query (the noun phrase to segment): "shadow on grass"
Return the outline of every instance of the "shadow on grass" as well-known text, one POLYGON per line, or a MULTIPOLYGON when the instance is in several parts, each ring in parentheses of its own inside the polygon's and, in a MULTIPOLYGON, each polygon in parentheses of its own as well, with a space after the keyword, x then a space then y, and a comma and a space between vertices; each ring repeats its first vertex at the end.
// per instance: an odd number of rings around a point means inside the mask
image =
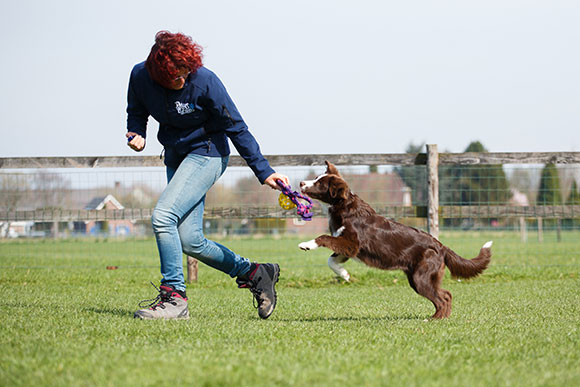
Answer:
POLYGON ((88 308, 84 308, 85 311, 93 313, 102 314, 106 314, 121 317, 129 317, 133 318, 133 313, 134 315, 135 310, 131 310, 115 308, 98 308, 90 307, 88 308))
POLYGON ((398 315, 380 316, 310 316, 291 318, 277 318, 276 321, 291 322, 326 322, 337 321, 346 322, 351 321, 355 322, 362 321, 401 321, 424 320, 429 319, 429 316, 423 315, 416 315, 409 314, 397 316, 398 315))
MULTIPOLYGON (((131 310, 116 308, 103 308, 87 307, 79 308, 86 312, 92 313, 103 314, 107 314, 115 316, 125 317, 129 316, 133 319, 133 314, 136 310, 131 310)), ((11 302, 0 302, 0 309, 5 310, 3 309, 14 308, 31 309, 38 308, 38 305, 33 303, 11 302)), ((50 305, 43 302, 43 309, 45 308, 48 310, 55 310, 62 309, 62 305, 56 305, 58 304, 50 305)))

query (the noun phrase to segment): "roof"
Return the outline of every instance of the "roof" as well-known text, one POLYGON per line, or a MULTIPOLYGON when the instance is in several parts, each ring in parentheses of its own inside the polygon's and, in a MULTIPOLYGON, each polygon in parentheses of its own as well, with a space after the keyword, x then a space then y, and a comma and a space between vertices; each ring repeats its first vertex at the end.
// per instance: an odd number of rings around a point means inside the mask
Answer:
POLYGON ((106 207, 106 203, 110 203, 117 209, 124 209, 124 205, 123 207, 114 196, 109 194, 103 197, 95 197, 85 206, 84 210, 100 210, 106 207))

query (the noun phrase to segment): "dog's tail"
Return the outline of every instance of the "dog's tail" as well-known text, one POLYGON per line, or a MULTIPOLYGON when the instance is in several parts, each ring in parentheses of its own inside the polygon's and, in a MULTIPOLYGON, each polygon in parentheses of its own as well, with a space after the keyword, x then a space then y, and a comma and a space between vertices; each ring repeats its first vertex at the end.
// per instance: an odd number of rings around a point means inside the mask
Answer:
POLYGON ((454 277, 469 278, 475 277, 482 273, 487 267, 491 259, 491 251, 492 241, 485 243, 481 249, 478 256, 470 260, 462 258, 449 248, 445 247, 445 254, 444 258, 445 264, 449 269, 451 273, 454 277))

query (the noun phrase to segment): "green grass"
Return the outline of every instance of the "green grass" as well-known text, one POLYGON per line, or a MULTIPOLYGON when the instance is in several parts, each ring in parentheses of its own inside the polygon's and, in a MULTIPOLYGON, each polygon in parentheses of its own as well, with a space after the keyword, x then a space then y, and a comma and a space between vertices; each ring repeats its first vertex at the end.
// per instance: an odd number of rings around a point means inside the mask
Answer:
POLYGON ((441 240, 467 259, 474 256, 485 241, 494 239, 492 264, 481 278, 459 282, 445 276, 444 285, 454 296, 453 316, 443 321, 424 321, 435 311, 430 302, 414 293, 401 272, 372 270, 352 261, 346 265, 354 280, 349 284, 337 282, 325 264, 329 251, 322 249, 306 253, 295 248, 302 238, 221 240, 246 257, 279 261, 283 271, 278 288, 279 304, 270 320, 259 320, 248 291, 237 289, 231 278, 200 264, 199 282, 188 287, 191 317, 189 321, 136 321, 131 317, 139 301, 156 295, 148 281, 159 281, 158 260, 152 240, 104 241, 36 241, 0 243, 0 385, 197 385, 387 385, 488 386, 492 385, 557 386, 580 385, 580 259, 578 253, 580 233, 564 233, 561 244, 547 238, 543 244, 533 241, 522 244, 514 233, 444 233, 441 240), (106 270, 107 265, 117 265, 119 270, 106 270))

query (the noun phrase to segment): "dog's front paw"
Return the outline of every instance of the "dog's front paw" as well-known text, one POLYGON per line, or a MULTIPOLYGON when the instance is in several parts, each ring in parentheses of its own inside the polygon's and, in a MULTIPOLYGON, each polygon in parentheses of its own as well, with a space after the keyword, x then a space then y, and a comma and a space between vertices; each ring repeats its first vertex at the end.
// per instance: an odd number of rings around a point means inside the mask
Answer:
POLYGON ((300 249, 305 250, 313 250, 319 247, 316 243, 315 240, 311 240, 309 241, 300 243, 299 246, 300 249))

